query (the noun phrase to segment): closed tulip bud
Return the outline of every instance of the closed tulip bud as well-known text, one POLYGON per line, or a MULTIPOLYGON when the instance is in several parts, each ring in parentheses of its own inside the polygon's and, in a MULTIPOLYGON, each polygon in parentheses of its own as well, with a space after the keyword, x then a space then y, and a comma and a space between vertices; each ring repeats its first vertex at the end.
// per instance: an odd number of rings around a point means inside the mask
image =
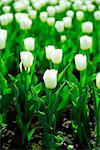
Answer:
POLYGON ((39 1, 37 1, 33 3, 33 5, 36 10, 40 10, 42 7, 42 3, 39 1))
POLYGON ((87 33, 92 33, 93 29, 93 23, 89 21, 85 22, 82 24, 82 32, 87 33))
POLYGON ((63 18, 64 26, 67 28, 71 28, 72 26, 72 18, 70 17, 65 17, 63 18))
POLYGON ((55 18, 53 17, 49 17, 48 16, 47 21, 48 26, 53 26, 55 22, 55 18))
POLYGON ((30 10, 29 12, 28 10, 29 17, 32 19, 36 19, 37 15, 37 11, 35 10, 30 10))
POLYGON ((63 21, 56 21, 55 26, 55 27, 58 33, 59 32, 63 32, 64 30, 64 25, 63 21))
POLYGON ((82 5, 82 1, 78 0, 76 0, 73 4, 73 9, 75 10, 79 10, 80 9, 82 5))
POLYGON ((21 73, 22 71, 22 63, 26 71, 27 67, 29 72, 30 70, 30 68, 32 65, 34 58, 31 52, 27 51, 22 51, 21 53, 20 51, 20 56, 21 60, 20 67, 21 73))
POLYGON ((48 0, 48 3, 51 5, 56 5, 58 2, 58 0, 48 0))
POLYGON ((26 17, 25 18, 21 18, 19 21, 20 27, 22 30, 27 30, 31 28, 32 24, 32 20, 26 17))
POLYGON ((55 64, 60 64, 62 60, 62 56, 63 52, 62 54, 62 49, 55 49, 52 54, 52 62, 55 64))
POLYGON ((66 35, 62 35, 61 38, 61 42, 64 43, 65 42, 67 38, 66 39, 66 35))
POLYGON ((45 12, 41 12, 39 17, 41 21, 42 22, 46 22, 48 17, 48 13, 44 11, 45 12))
POLYGON ((4 13, 10 13, 11 7, 9 6, 3 6, 3 8, 2 9, 4 13))
POLYGON ((98 74, 97 72, 96 79, 96 86, 99 90, 100 88, 100 71, 98 74))
POLYGON ((76 14, 76 18, 78 21, 82 21, 84 17, 84 12, 82 11, 77 11, 76 14))
POLYGON ((28 14, 26 13, 16 13, 15 16, 16 22, 19 23, 22 18, 28 18, 28 14))
POLYGON ((95 20, 98 20, 99 22, 100 18, 100 11, 99 10, 94 12, 94 16, 95 20))
POLYGON ((62 11, 62 10, 61 6, 57 5, 56 4, 55 9, 56 13, 61 13, 62 11))
POLYGON ((80 47, 82 50, 86 50, 91 48, 92 46, 92 37, 91 37, 87 35, 80 37, 80 47))
POLYGON ((48 16, 54 16, 56 11, 54 6, 48 6, 47 9, 48 16))
POLYGON ((50 45, 46 47, 46 57, 48 60, 52 59, 52 55, 55 49, 56 48, 52 45, 50 45))
POLYGON ((11 13, 7 13, 0 16, 0 21, 1 25, 6 26, 13 21, 13 14, 11 13))
POLYGON ((24 40, 24 44, 25 50, 29 51, 33 51, 35 47, 35 39, 31 37, 26 38, 24 40))
POLYGON ((93 12, 95 9, 95 5, 91 4, 87 5, 87 8, 88 12, 93 12))
POLYGON ((76 54, 74 58, 75 60, 75 64, 76 68, 78 71, 82 71, 86 69, 87 65, 87 60, 86 55, 78 54, 76 54))
POLYGON ((0 50, 4 49, 6 45, 7 34, 7 30, 1 29, 0 30, 0 50))
POLYGON ((87 10, 87 6, 86 5, 82 5, 81 8, 81 10, 85 12, 87 10))
POLYGON ((69 9, 66 13, 66 16, 69 17, 73 18, 74 16, 74 11, 70 10, 69 9))
POLYGON ((13 5, 16 12, 19 12, 25 10, 26 10, 29 5, 29 2, 27 1, 16 1, 16 3, 15 1, 13 5))
POLYGON ((45 87, 49 89, 53 89, 56 88, 57 84, 57 75, 58 71, 54 69, 48 70, 50 69, 47 69, 44 74, 43 78, 45 85, 45 87))

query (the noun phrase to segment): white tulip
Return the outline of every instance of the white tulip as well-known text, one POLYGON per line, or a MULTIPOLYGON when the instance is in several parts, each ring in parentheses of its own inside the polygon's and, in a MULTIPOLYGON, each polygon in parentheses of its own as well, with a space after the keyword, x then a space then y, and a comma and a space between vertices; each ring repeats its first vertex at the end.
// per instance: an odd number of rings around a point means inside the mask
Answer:
POLYGON ((65 17, 63 18, 64 26, 67 28, 71 28, 72 26, 72 18, 70 17, 65 17))
POLYGON ((82 11, 77 11, 76 14, 76 18, 78 21, 82 21, 84 17, 84 12, 82 11))
POLYGON ((30 68, 32 65, 34 58, 31 52, 27 51, 24 51, 20 52, 21 63, 20 64, 20 70, 22 73, 22 63, 25 69, 26 70, 27 68, 29 73, 30 69, 30 68))
POLYGON ((22 18, 28 18, 28 14, 26 13, 16 13, 15 16, 16 22, 19 23, 22 18))
POLYGON ((53 26, 55 22, 55 18, 53 17, 49 17, 48 16, 47 21, 48 26, 53 26))
POLYGON ((82 1, 78 0, 76 0, 73 4, 73 8, 74 10, 78 10, 81 9, 82 3, 82 1))
POLYGON ((33 51, 35 47, 35 39, 31 37, 26 38, 24 40, 24 44, 25 50, 29 51, 33 51))
POLYGON ((99 10, 94 12, 94 16, 95 20, 100 20, 100 11, 99 10))
POLYGON ((78 71, 82 71, 86 69, 87 65, 87 60, 86 55, 78 54, 76 54, 74 58, 75 60, 75 64, 76 68, 78 71))
POLYGON ((62 53, 63 55, 62 49, 55 49, 52 54, 52 58, 51 58, 53 63, 56 64, 60 64, 62 60, 62 53))
POLYGON ((22 30, 27 30, 31 28, 32 24, 32 20, 26 17, 25 18, 21 18, 19 21, 20 27, 22 30))
POLYGON ((87 9, 89 12, 93 12, 95 9, 95 5, 91 4, 89 4, 88 6, 87 4, 87 9))
POLYGON ((4 13, 10 13, 11 7, 9 6, 3 6, 3 8, 2 9, 4 13))
POLYGON ((53 52, 55 51, 55 47, 52 45, 50 45, 45 48, 46 50, 46 57, 48 60, 52 59, 53 52))
POLYGON ((29 1, 16 1, 16 3, 15 1, 13 5, 15 10, 17 12, 19 12, 25 10, 26 10, 29 5, 29 1))
POLYGON ((89 21, 85 22, 82 24, 82 32, 87 33, 92 33, 93 29, 93 23, 89 21))
POLYGON ((49 89, 53 89, 56 88, 57 84, 57 75, 58 71, 54 69, 48 70, 50 69, 47 69, 44 74, 43 78, 45 85, 45 87, 49 89))
POLYGON ((99 90, 100 88, 100 71, 98 74, 97 72, 96 79, 96 86, 99 90))
POLYGON ((61 6, 57 5, 56 4, 55 9, 56 13, 61 13, 62 11, 62 10, 61 6))
POLYGON ((48 6, 47 9, 48 16, 54 16, 56 11, 54 6, 48 6))
POLYGON ((1 29, 0 30, 0 50, 4 49, 6 45, 7 34, 7 30, 1 29))
POLYGON ((69 10, 66 12, 66 16, 69 17, 73 18, 74 16, 74 11, 73 10, 69 10))
POLYGON ((66 39, 66 35, 62 35, 61 38, 61 42, 64 43, 65 42, 67 38, 66 39))
POLYGON ((0 21, 1 25, 6 26, 13 21, 13 14, 11 13, 5 13, 7 14, 2 14, 0 17, 0 21))
POLYGON ((48 3, 51 5, 56 5, 58 2, 58 0, 48 0, 48 3))
POLYGON ((55 26, 55 27, 58 33, 59 32, 63 32, 64 30, 64 25, 63 21, 56 21, 55 26))
POLYGON ((42 22, 46 22, 48 17, 48 13, 46 11, 42 11, 44 12, 41 12, 39 17, 41 21, 42 22))
POLYGON ((36 19, 37 15, 37 11, 35 10, 30 10, 29 12, 28 10, 29 17, 32 19, 36 19))
POLYGON ((36 10, 40 10, 42 7, 42 3, 39 1, 37 1, 33 3, 33 5, 36 10))
POLYGON ((80 47, 82 50, 86 50, 91 48, 92 46, 92 37, 91 37, 87 35, 80 37, 80 47))

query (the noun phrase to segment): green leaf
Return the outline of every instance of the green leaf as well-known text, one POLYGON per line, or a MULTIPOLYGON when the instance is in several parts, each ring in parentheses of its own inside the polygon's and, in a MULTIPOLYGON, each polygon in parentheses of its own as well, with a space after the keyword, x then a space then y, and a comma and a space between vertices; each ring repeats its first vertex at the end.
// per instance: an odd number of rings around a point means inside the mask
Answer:
POLYGON ((30 142, 31 139, 35 131, 35 128, 32 129, 32 130, 28 132, 27 137, 28 142, 30 142))
POLYGON ((3 122, 3 117, 0 113, 0 126, 3 122))

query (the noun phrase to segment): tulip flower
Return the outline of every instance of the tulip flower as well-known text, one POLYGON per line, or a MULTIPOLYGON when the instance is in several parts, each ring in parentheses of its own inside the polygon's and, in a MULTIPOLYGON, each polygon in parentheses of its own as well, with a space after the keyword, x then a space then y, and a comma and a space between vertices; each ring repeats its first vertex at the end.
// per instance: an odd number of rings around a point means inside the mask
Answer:
POLYGON ((25 50, 29 51, 33 51, 35 46, 35 39, 31 37, 26 38, 24 40, 24 44, 25 50))
POLYGON ((87 65, 87 60, 86 55, 78 54, 76 54, 74 58, 75 60, 75 64, 76 68, 78 71, 82 71, 86 69, 87 65))
POLYGON ((0 30, 0 50, 4 49, 6 45, 7 34, 7 30, 1 29, 0 30))
POLYGON ((32 65, 34 58, 31 52, 27 51, 24 51, 20 52, 21 63, 20 64, 20 70, 22 73, 22 63, 26 71, 27 67, 28 69, 28 73, 30 70, 30 68, 32 65))
POLYGON ((52 59, 53 52, 55 51, 55 47, 51 45, 50 45, 46 47, 46 57, 48 60, 52 59))
POLYGON ((59 32, 63 32, 64 30, 64 22, 62 21, 56 21, 55 26, 55 27, 58 33, 59 32))
POLYGON ((57 75, 58 71, 54 69, 48 70, 50 69, 47 69, 44 74, 43 78, 45 85, 46 88, 50 89, 54 89, 57 85, 57 75))
POLYGON ((80 37, 80 47, 82 50, 86 50, 91 48, 92 46, 92 37, 91 37, 87 35, 80 37))
POLYGON ((63 54, 62 49, 55 49, 52 54, 52 58, 51 59, 54 64, 60 64, 62 60, 62 56, 63 54))
POLYGON ((96 79, 96 86, 99 90, 100 88, 100 71, 98 74, 97 72, 96 79))
POLYGON ((91 33, 93 30, 93 23, 89 21, 85 22, 82 24, 82 32, 87 33, 91 33))

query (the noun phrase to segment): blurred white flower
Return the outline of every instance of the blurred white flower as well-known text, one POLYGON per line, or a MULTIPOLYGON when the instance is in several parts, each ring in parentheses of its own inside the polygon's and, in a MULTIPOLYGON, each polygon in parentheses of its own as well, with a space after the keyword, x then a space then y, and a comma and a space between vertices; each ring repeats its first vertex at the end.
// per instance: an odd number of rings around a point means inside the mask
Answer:
POLYGON ((37 11, 35 10, 30 10, 29 12, 28 10, 29 17, 32 19, 36 19, 37 15, 37 11))
POLYGON ((74 58, 75 60, 75 64, 76 68, 78 71, 82 71, 86 69, 87 65, 87 60, 86 55, 78 54, 76 54, 74 58))
POLYGON ((29 1, 27 1, 23 0, 25 1, 17 1, 13 3, 14 8, 16 12, 20 12, 21 11, 26 10, 29 5, 29 1))
POLYGON ((64 25, 63 21, 56 21, 55 26, 55 27, 58 33, 59 32, 63 32, 64 30, 64 25))
POLYGON ((46 22, 48 17, 48 13, 45 11, 44 11, 40 13, 39 17, 41 21, 42 22, 46 22))
POLYGON ((21 60, 20 65, 20 70, 22 73, 22 63, 26 71, 27 68, 29 73, 30 69, 30 68, 32 65, 34 58, 31 52, 27 51, 22 51, 21 53, 20 51, 20 56, 21 60))
POLYGON ((94 16, 95 20, 100 20, 100 11, 99 10, 94 12, 94 16))
POLYGON ((62 60, 62 56, 63 54, 62 49, 55 49, 52 54, 52 58, 51 59, 54 64, 60 64, 62 60))
POLYGON ((26 17, 22 18, 19 20, 20 29, 25 30, 27 30, 31 28, 32 24, 32 20, 26 17))
POLYGON ((53 89, 56 88, 57 84, 57 75, 58 71, 54 69, 48 70, 50 69, 47 69, 44 74, 43 78, 45 85, 45 87, 49 89, 53 89))
POLYGON ((91 4, 87 5, 87 8, 88 12, 93 12, 95 9, 95 5, 91 4))
POLYGON ((48 16, 54 16, 56 11, 54 6, 48 6, 47 9, 48 16))
POLYGON ((69 10, 66 12, 66 16, 69 17, 73 18, 74 16, 74 11, 73 10, 69 10))
POLYGON ((99 90, 100 88, 100 71, 98 74, 97 72, 96 79, 96 86, 99 90))
POLYGON ((5 13, 7 14, 2 14, 0 17, 0 24, 4 26, 6 26, 12 22, 13 20, 13 14, 11 13, 5 13))
POLYGON ((65 42, 67 38, 66 39, 66 35, 63 35, 59 38, 61 38, 61 42, 64 43, 65 42))
POLYGON ((53 51, 54 53, 55 47, 53 45, 49 45, 45 48, 46 50, 46 57, 48 60, 52 59, 53 51))
POLYGON ((80 47, 82 50, 86 50, 91 48, 92 46, 92 37, 91 37, 87 35, 80 37, 80 47))
POLYGON ((49 17, 48 16, 47 21, 48 26, 53 26, 55 22, 55 18, 53 17, 49 17))
POLYGON ((25 50, 29 51, 33 51, 35 47, 35 39, 31 37, 26 38, 24 40, 24 44, 25 50))
POLYGON ((92 33, 93 29, 93 23, 89 21, 82 23, 82 32, 87 33, 92 33))
POLYGON ((4 13, 10 13, 11 7, 9 6, 3 6, 3 8, 2 9, 4 13))
POLYGON ((76 18, 78 21, 82 21, 84 17, 84 12, 82 11, 77 11, 76 14, 76 18))
POLYGON ((19 24, 20 20, 20 19, 24 18, 28 18, 28 14, 26 13, 15 13, 15 18, 17 23, 18 22, 19 24))
POLYGON ((6 45, 7 34, 7 30, 1 29, 0 30, 0 50, 4 49, 6 45))
POLYGON ((63 18, 64 26, 67 28, 71 28, 72 26, 72 18, 70 17, 65 17, 63 18))

